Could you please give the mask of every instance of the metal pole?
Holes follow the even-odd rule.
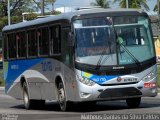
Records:
[[[44,0],[42,0],[41,3],[41,13],[43,17],[44,15]]]
[[[128,1],[129,0],[126,0],[126,8],[128,9],[129,8]]]
[[[8,25],[12,24],[11,23],[11,21],[10,18],[11,18],[10,15],[10,0],[8,0]]]
[[[157,0],[158,13],[158,14],[160,18],[160,0]]]

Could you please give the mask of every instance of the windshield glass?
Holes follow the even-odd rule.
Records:
[[[115,31],[117,35],[117,41],[121,42],[122,45],[118,48],[118,60],[120,65],[135,63],[134,59],[131,57],[134,56],[134,57],[137,61],[142,62],[149,59],[154,57],[154,53],[152,41],[151,35],[149,27],[149,22],[147,18],[143,17],[135,17],[132,16],[128,17],[115,17],[114,19],[114,23]],[[127,53],[125,50],[125,49],[128,51]],[[133,55],[129,55],[129,54],[129,53]]]
[[[114,31],[112,25],[112,19],[110,18],[95,18],[97,19],[93,19],[77,20],[74,23],[74,24],[76,35],[76,61],[79,62],[96,65],[99,60],[100,56],[103,54],[104,56],[102,61],[101,64],[106,65],[115,65],[117,64],[116,55],[116,44],[114,36]],[[103,60],[106,59],[105,61]]]
[[[77,20],[74,21],[74,25],[76,37],[76,43],[75,50],[76,62],[78,62],[86,64],[96,65],[100,61],[99,65],[103,66],[110,65],[118,65],[118,64],[122,65],[135,63],[135,59],[140,62],[147,60],[153,57],[154,57],[154,53],[151,35],[149,27],[149,23],[147,18],[146,17],[138,16],[125,16],[121,17],[113,17],[93,18],[89,19]],[[121,46],[116,45],[119,42],[121,42]],[[127,49],[127,53],[125,49]]]

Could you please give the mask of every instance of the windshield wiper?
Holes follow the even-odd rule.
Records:
[[[139,60],[123,45],[123,39],[119,39],[118,38],[118,35],[114,25],[112,25],[115,33],[116,44],[121,47],[122,47],[125,52],[127,52],[127,53],[133,60],[137,66],[141,66],[141,64]],[[117,42],[117,38],[118,40]],[[117,52],[117,54],[118,54],[118,53]]]
[[[108,55],[107,58],[106,56],[104,60],[103,59],[104,56],[106,52],[106,46],[103,50],[99,59],[96,66],[96,70],[99,70],[101,67],[102,59],[104,61],[107,61],[108,59],[111,55]],[[111,47],[108,41],[109,50],[111,54]]]
[[[139,60],[125,47],[122,43],[123,42],[118,40],[117,42],[117,46],[118,44],[122,49],[123,47],[123,49],[132,59],[138,66],[140,65],[141,67],[141,64]],[[121,51],[120,50],[120,52],[121,52]]]

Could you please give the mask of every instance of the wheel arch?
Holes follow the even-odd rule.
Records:
[[[22,76],[20,79],[20,85],[22,89],[23,87],[24,82],[28,83],[27,82],[25,76]]]
[[[62,77],[58,75],[57,77],[56,75],[55,81],[55,85],[57,89],[59,83],[62,82],[65,87]]]

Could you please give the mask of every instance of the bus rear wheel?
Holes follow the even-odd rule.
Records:
[[[27,83],[25,81],[23,84],[23,99],[24,105],[26,109],[31,109],[33,105],[32,106],[33,102],[33,101],[29,99],[28,88],[27,87]]]
[[[130,98],[126,99],[126,102],[129,108],[138,108],[140,105],[141,101],[141,97],[136,97],[138,98]]]
[[[58,98],[59,106],[60,104],[60,109],[63,111],[67,111],[71,109],[72,103],[72,102],[67,101],[66,98],[65,90],[62,82],[60,82],[57,87]]]

